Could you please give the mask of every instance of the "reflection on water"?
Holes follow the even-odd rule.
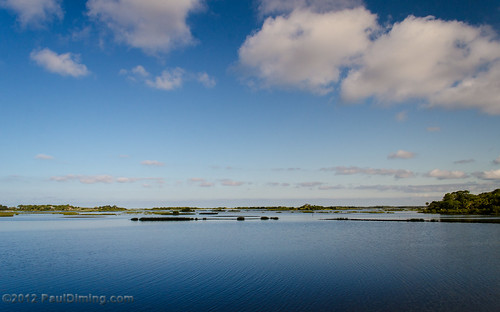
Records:
[[[18,216],[0,221],[0,264],[0,294],[26,293],[59,295],[63,294],[134,295],[134,302],[125,304],[58,303],[16,304],[0,303],[1,311],[55,310],[60,311],[156,310],[173,311],[385,311],[389,310],[444,311],[494,311],[498,308],[500,287],[500,225],[492,224],[320,221],[324,214],[279,213],[268,212],[261,215],[280,216],[279,220],[253,220],[241,222],[226,220],[182,222],[133,222],[125,215],[94,219],[70,219],[55,215]],[[411,218],[411,213],[395,213],[382,218]]]

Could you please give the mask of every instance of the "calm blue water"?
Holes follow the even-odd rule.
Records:
[[[339,215],[241,212],[241,214],[279,216],[280,220],[164,222],[132,222],[127,215],[85,219],[65,218],[59,215],[20,215],[13,218],[0,218],[0,295],[37,294],[37,303],[0,303],[0,311],[109,311],[113,310],[148,311],[418,311],[497,311],[500,304],[500,224],[325,221],[319,219]],[[69,294],[104,296],[133,296],[134,303],[58,303],[40,302],[42,294],[57,296]],[[382,216],[407,218],[411,213]],[[367,216],[350,214],[349,218]]]

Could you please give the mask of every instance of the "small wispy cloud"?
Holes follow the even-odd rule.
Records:
[[[412,171],[404,169],[391,169],[379,168],[381,169],[373,168],[362,168],[354,166],[348,167],[340,166],[336,166],[338,167],[321,168],[320,171],[333,171],[337,175],[353,175],[357,174],[370,175],[368,176],[375,175],[388,176],[392,176],[397,179],[410,178],[416,176]]]
[[[410,159],[415,157],[415,153],[403,150],[398,150],[398,151],[387,156],[388,159]]]
[[[426,176],[436,178],[440,180],[451,179],[463,179],[468,177],[468,176],[465,172],[461,171],[451,171],[438,169],[434,169],[426,174]]]
[[[79,55],[70,53],[57,54],[57,53],[47,48],[40,50],[35,50],[31,52],[30,57],[35,62],[40,66],[52,73],[58,74],[64,76],[80,77],[89,75],[90,72],[85,65],[80,63],[80,59]]]
[[[67,175],[63,176],[54,176],[50,178],[50,180],[58,182],[79,181],[80,183],[87,184],[104,183],[108,184],[114,182],[114,178],[112,176],[108,175]]]
[[[398,122],[402,122],[406,121],[408,117],[408,113],[406,111],[402,111],[398,113],[397,113],[395,117],[395,118]]]
[[[155,182],[158,184],[164,184],[164,180],[163,178],[153,177],[119,177],[115,179],[117,183],[132,183],[140,181],[150,181]]]
[[[494,164],[500,164],[500,156],[498,157],[494,160],[493,161]]]
[[[195,178],[191,178],[190,177],[189,182],[199,183],[197,182],[203,182],[207,181],[203,178],[193,177]]]
[[[453,163],[456,164],[464,164],[471,163],[475,161],[474,159],[470,158],[471,159],[466,159],[454,161]]]
[[[138,65],[129,70],[125,69],[121,69],[118,74],[121,75],[125,76],[130,80],[135,82],[136,81],[141,81],[145,79],[150,76],[150,74],[142,65]]]
[[[159,167],[164,166],[164,163],[156,160],[145,160],[141,162],[142,165],[149,166],[154,166]]]
[[[37,154],[35,157],[35,159],[50,160],[54,159],[54,157],[50,155],[42,154]]]
[[[290,185],[290,183],[284,183],[274,182],[270,182],[266,184],[269,186],[276,187],[289,187]]]
[[[0,0],[0,8],[5,8],[15,12],[18,16],[18,21],[23,28],[29,26],[36,28],[43,27],[45,23],[51,21],[55,17],[62,21],[64,14],[60,4],[61,0],[37,0],[33,1],[19,0]]]
[[[163,70],[160,75],[154,76],[141,65],[138,65],[129,70],[121,69],[118,74],[125,76],[130,80],[136,82],[141,82],[152,88],[161,90],[170,91],[181,88],[185,82],[195,81],[207,88],[212,88],[216,86],[216,79],[205,72],[191,73],[182,68],[178,67]]]
[[[214,78],[210,76],[205,72],[201,72],[197,74],[197,79],[201,84],[207,88],[212,88],[216,86],[216,83],[215,78]]]
[[[234,187],[241,186],[248,183],[245,182],[232,180],[233,179],[219,179],[216,184],[216,182],[207,181],[206,179],[198,177],[193,177],[195,178],[190,178],[188,181],[189,183],[197,185],[201,187],[212,187],[217,185],[218,184],[224,186],[232,186]]]
[[[146,77],[150,76],[150,74],[143,66],[139,65],[135,66],[137,67],[132,68],[131,72],[136,75],[143,76],[141,77]]]
[[[213,165],[215,166],[211,166],[210,168],[216,170],[222,170],[220,169],[228,170],[232,170],[237,169],[231,166],[223,166]]]
[[[215,183],[211,182],[209,182],[205,179],[204,178],[194,177],[189,179],[188,182],[197,184],[200,187],[211,187],[215,186]]]
[[[240,186],[245,184],[245,182],[240,181],[236,181],[229,179],[224,179],[220,180],[221,185],[226,186]]]
[[[311,188],[318,187],[324,185],[324,183],[322,182],[315,181],[311,182],[305,182],[297,183],[296,186],[300,188]]]
[[[154,177],[118,177],[116,178],[110,175],[78,175],[68,174],[70,175],[58,176],[54,176],[50,178],[51,181],[62,182],[68,182],[77,181],[84,184],[90,184],[103,183],[108,184],[115,183],[134,183],[140,181],[149,181],[154,182],[157,184],[164,184],[164,178]]]
[[[299,171],[303,170],[302,168],[294,167],[290,167],[288,168],[275,168],[271,170],[276,171],[287,171],[291,172],[295,171]]]
[[[471,191],[478,192],[489,191],[495,185],[489,184],[467,183],[457,183],[455,184],[436,184],[414,185],[400,185],[402,184],[394,185],[362,185],[353,187],[354,189],[359,190],[366,190],[389,191],[395,191],[399,192],[416,194],[420,193],[424,194],[433,193],[439,193],[441,194],[457,190],[458,189],[466,189]]]
[[[182,68],[176,67],[178,68],[164,70],[160,76],[156,76],[153,81],[149,79],[145,81],[147,85],[153,88],[170,91],[181,87],[183,83],[185,72]]]
[[[332,186],[328,185],[323,185],[318,188],[320,190],[337,190],[344,189],[347,188],[343,185],[336,185]]]
[[[500,169],[496,169],[498,170],[485,171],[474,173],[474,177],[475,176],[480,179],[485,180],[500,180]]]
[[[425,129],[429,132],[437,132],[441,131],[441,128],[439,127],[428,127]]]

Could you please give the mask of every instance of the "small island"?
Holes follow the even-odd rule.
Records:
[[[445,194],[441,201],[434,201],[430,203],[426,203],[426,208],[422,210],[423,213],[446,214],[475,215],[500,215],[500,189],[496,189],[496,190],[475,195],[466,190],[453,192]]]

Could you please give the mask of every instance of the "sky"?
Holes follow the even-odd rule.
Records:
[[[129,208],[169,206],[220,207],[318,204],[323,205],[422,205],[455,190],[469,190],[475,194],[500,188],[500,4],[493,0],[411,0],[407,1],[379,0],[182,0],[0,0],[0,204],[11,206],[22,204],[70,204],[88,207],[113,204]]]

